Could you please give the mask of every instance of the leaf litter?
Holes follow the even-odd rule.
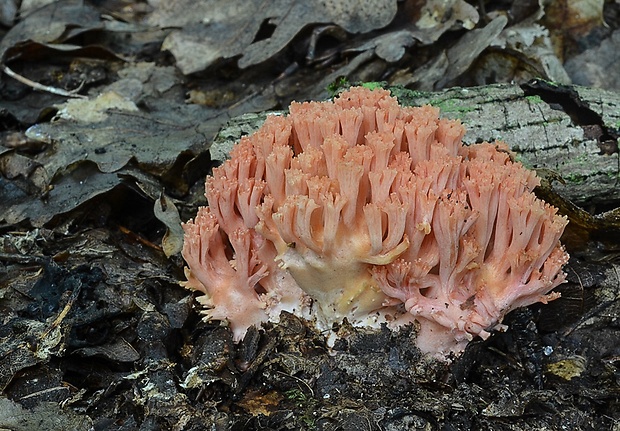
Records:
[[[583,238],[568,269],[570,283],[562,287],[565,300],[543,310],[535,307],[508,316],[512,330],[472,347],[449,367],[420,356],[406,333],[364,332],[342,325],[338,330],[352,335],[328,354],[323,337],[292,316],[283,316],[282,324],[251,333],[238,347],[232,344],[227,328],[200,322],[192,296],[177,285],[181,272],[179,220],[187,220],[204,201],[200,191],[209,168],[227,156],[220,142],[236,139],[260,126],[262,111],[285,108],[291,100],[327,99],[330,85],[341,81],[382,81],[412,89],[411,96],[452,87],[524,82],[541,77],[557,85],[577,83],[618,91],[618,67],[614,67],[619,11],[617,3],[592,0],[566,0],[543,6],[539,1],[482,3],[459,0],[365,0],[353,8],[345,1],[303,2],[187,1],[5,1],[0,9],[0,166],[0,227],[1,387],[0,426],[26,430],[36,419],[38,429],[337,429],[403,429],[407,426],[502,429],[609,429],[618,423],[618,330],[608,323],[620,315],[617,267],[613,246],[614,211],[604,217],[576,215]],[[618,128],[611,106],[599,106],[607,134]],[[447,115],[459,115],[460,105],[450,105],[444,93],[425,93],[438,99]],[[244,121],[219,134],[219,129],[242,114]],[[598,211],[613,210],[617,202],[608,200]],[[592,253],[590,244],[603,238],[602,246]],[[618,157],[611,146],[603,156]]]

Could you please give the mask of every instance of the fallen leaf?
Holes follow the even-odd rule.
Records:
[[[18,59],[46,59],[71,53],[75,55],[99,55],[103,53],[104,58],[114,55],[101,47],[93,47],[85,48],[79,45],[65,44],[64,42],[88,32],[103,29],[99,12],[94,8],[75,1],[66,0],[50,4],[35,11],[27,16],[10,30],[0,41],[0,67],[4,74],[32,88],[39,90],[66,97],[85,97],[77,94],[77,91],[39,83],[34,77],[26,77],[14,70],[7,64]]]
[[[4,220],[5,223],[11,225],[28,219],[32,225],[38,227],[42,226],[57,215],[65,213],[73,209],[94,197],[110,190],[121,183],[121,179],[115,174],[101,174],[93,164],[87,163],[79,166],[56,182],[53,187],[44,197],[28,194],[16,188],[15,183],[6,181],[0,176],[0,198],[4,204],[0,208],[0,221]]]
[[[556,54],[548,29],[541,25],[539,21],[544,15],[543,10],[539,9],[536,13],[521,22],[507,28],[493,41],[493,46],[501,49],[482,60],[486,66],[485,71],[477,71],[478,74],[504,76],[507,83],[513,78],[521,82],[540,77],[556,82],[566,84],[570,83],[570,79],[565,71],[561,61]]]
[[[60,43],[81,33],[102,28],[99,12],[93,7],[70,1],[59,1],[46,6],[27,16],[10,30],[0,41],[0,62],[4,62],[8,59],[12,59],[21,55],[30,42],[35,42],[43,44],[50,43]]]
[[[166,256],[169,257],[177,254],[181,252],[183,246],[184,232],[181,226],[181,221],[178,210],[171,199],[162,194],[156,201],[154,207],[154,216],[158,219],[166,226],[167,230],[162,240],[162,248]]]
[[[439,28],[445,28],[447,22],[453,25],[458,21],[463,28],[470,30],[474,28],[478,21],[478,14],[474,8],[463,0],[428,0],[420,10],[420,15],[416,22],[417,29],[425,30]]]
[[[450,82],[465,72],[478,57],[482,51],[490,45],[505,27],[508,21],[505,16],[499,16],[482,28],[470,31],[462,36],[457,43],[447,50],[446,54],[449,62],[449,66],[446,75],[436,85],[441,88],[448,86]]]
[[[269,416],[276,411],[279,404],[283,399],[283,396],[275,391],[272,391],[265,393],[258,391],[248,391],[238,404],[249,413],[253,416],[258,416],[260,415]]]
[[[164,41],[161,49],[168,50],[174,55],[178,66],[184,74],[194,73],[205,69],[220,60],[241,56],[237,64],[242,68],[260,63],[272,57],[287,46],[296,35],[308,25],[322,23],[334,23],[350,33],[363,33],[384,27],[391,22],[397,11],[396,0],[363,0],[356,2],[354,8],[345,0],[325,0],[319,8],[313,2],[280,0],[268,2],[257,2],[256,7],[248,7],[248,2],[244,0],[220,0],[209,2],[196,2],[192,0],[177,0],[160,3],[158,8],[149,18],[148,23],[164,27],[182,27],[182,29],[173,31]]]
[[[506,17],[499,16],[484,27],[467,32],[450,48],[440,52],[431,60],[411,73],[401,75],[395,83],[403,85],[415,85],[417,89],[427,91],[444,87],[468,70],[473,63],[486,48],[496,39],[507,23]]]
[[[126,111],[109,111],[106,118],[96,123],[60,119],[51,123],[36,124],[27,130],[26,135],[31,139],[49,143],[50,150],[40,154],[36,158],[48,171],[50,178],[54,177],[58,172],[75,163],[83,161],[93,161],[101,171],[106,173],[118,171],[133,159],[147,171],[156,175],[161,175],[169,169],[181,153],[190,152],[197,154],[207,148],[207,143],[220,126],[206,124],[213,112],[194,105],[178,105],[173,109],[162,112],[158,111],[149,113]]]
[[[93,422],[89,417],[76,413],[69,409],[64,408],[57,402],[44,402],[32,408],[25,408],[19,403],[13,401],[7,398],[2,397],[0,400],[0,428],[16,431],[25,431],[35,429],[41,431],[49,431],[61,429],[80,431],[85,431],[93,429]]]
[[[41,164],[28,157],[16,151],[6,150],[0,156],[0,172],[6,179],[13,180],[18,187],[30,193],[39,195],[45,192],[49,183],[49,178],[45,169]]]
[[[131,344],[121,337],[120,339],[112,341],[106,344],[90,347],[86,347],[74,350],[73,353],[85,358],[96,357],[100,357],[113,362],[126,362],[128,363],[136,361],[140,359],[140,355]]]
[[[84,123],[94,123],[103,121],[107,119],[109,115],[107,113],[108,110],[113,110],[129,112],[137,112],[138,108],[133,102],[122,97],[114,91],[109,91],[99,95],[92,99],[71,99],[59,106],[59,110],[56,115],[56,119],[69,120],[74,120]]]
[[[568,60],[565,64],[566,71],[574,84],[599,88],[603,88],[611,90],[620,91],[620,76],[613,72],[617,70],[617,65],[620,64],[620,52],[618,48],[620,45],[620,30],[616,30],[606,39],[601,42],[599,46],[590,49]]]
[[[12,26],[17,14],[17,7],[16,0],[6,0],[0,4],[0,24],[8,27]]]
[[[579,40],[590,33],[594,27],[604,25],[603,16],[604,0],[557,0],[545,3],[545,14],[543,20],[544,24],[550,31],[556,47],[556,53],[560,59],[564,60],[564,55],[569,45],[580,42]]]
[[[565,380],[571,380],[574,378],[579,377],[587,370],[587,358],[576,355],[569,358],[556,361],[547,364],[545,368],[546,368],[547,373],[557,376]]]

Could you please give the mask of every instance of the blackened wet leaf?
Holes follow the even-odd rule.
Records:
[[[280,393],[273,391],[265,393],[258,391],[248,391],[238,404],[252,416],[258,416],[260,415],[269,416],[277,411],[279,404],[284,398]]]
[[[107,344],[98,346],[81,348],[76,350],[74,353],[84,357],[101,357],[114,362],[133,362],[139,359],[140,357],[139,353],[122,337]]]
[[[0,391],[4,391],[14,378],[17,373],[24,369],[31,367],[44,361],[44,358],[39,358],[29,349],[21,338],[13,337],[12,339],[6,340],[2,343],[0,350],[0,355],[3,364],[11,364],[7,366],[0,367]],[[31,321],[20,322],[19,330],[27,329],[30,336]]]
[[[45,402],[30,409],[23,408],[22,405],[7,398],[2,397],[0,400],[0,427],[4,429],[10,429],[16,431],[25,431],[35,429],[41,431],[49,431],[62,429],[66,430],[85,431],[93,429],[93,422],[89,417],[75,413],[67,409],[63,408],[56,402]]]

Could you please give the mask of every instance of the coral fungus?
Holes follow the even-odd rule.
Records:
[[[371,90],[359,87],[344,92],[332,102],[292,103],[289,116],[269,116],[260,130],[236,144],[228,159],[206,179],[206,195],[209,206],[200,209],[195,219],[185,224],[184,257],[188,265],[186,286],[201,291],[207,319],[228,321],[237,341],[242,338],[249,326],[276,320],[283,309],[315,321],[322,330],[346,318],[354,325],[378,325],[385,322],[393,328],[417,320],[417,345],[424,351],[442,355],[461,351],[474,336],[488,337],[490,331],[499,328],[506,313],[518,307],[554,299],[559,295],[550,291],[565,280],[562,268],[569,258],[558,241],[568,221],[531,192],[538,183],[535,173],[512,161],[504,143],[463,146],[464,127],[458,122],[439,118],[438,109],[431,107],[401,107],[387,90]]]

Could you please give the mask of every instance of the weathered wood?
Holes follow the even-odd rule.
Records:
[[[404,105],[417,105],[430,104],[440,108],[442,116],[461,120],[468,129],[463,141],[468,144],[484,141],[504,140],[517,155],[517,159],[530,168],[553,171],[563,179],[564,183],[555,182],[554,187],[559,194],[581,205],[620,202],[620,166],[618,150],[618,129],[620,125],[620,94],[596,89],[574,86],[557,86],[547,83],[533,83],[528,86],[504,85],[464,88],[454,88],[439,92],[432,93],[393,88],[393,92]],[[260,127],[267,113],[243,115],[232,120],[219,134],[211,148],[212,157],[217,160],[223,160],[234,143],[243,135],[248,134]]]

